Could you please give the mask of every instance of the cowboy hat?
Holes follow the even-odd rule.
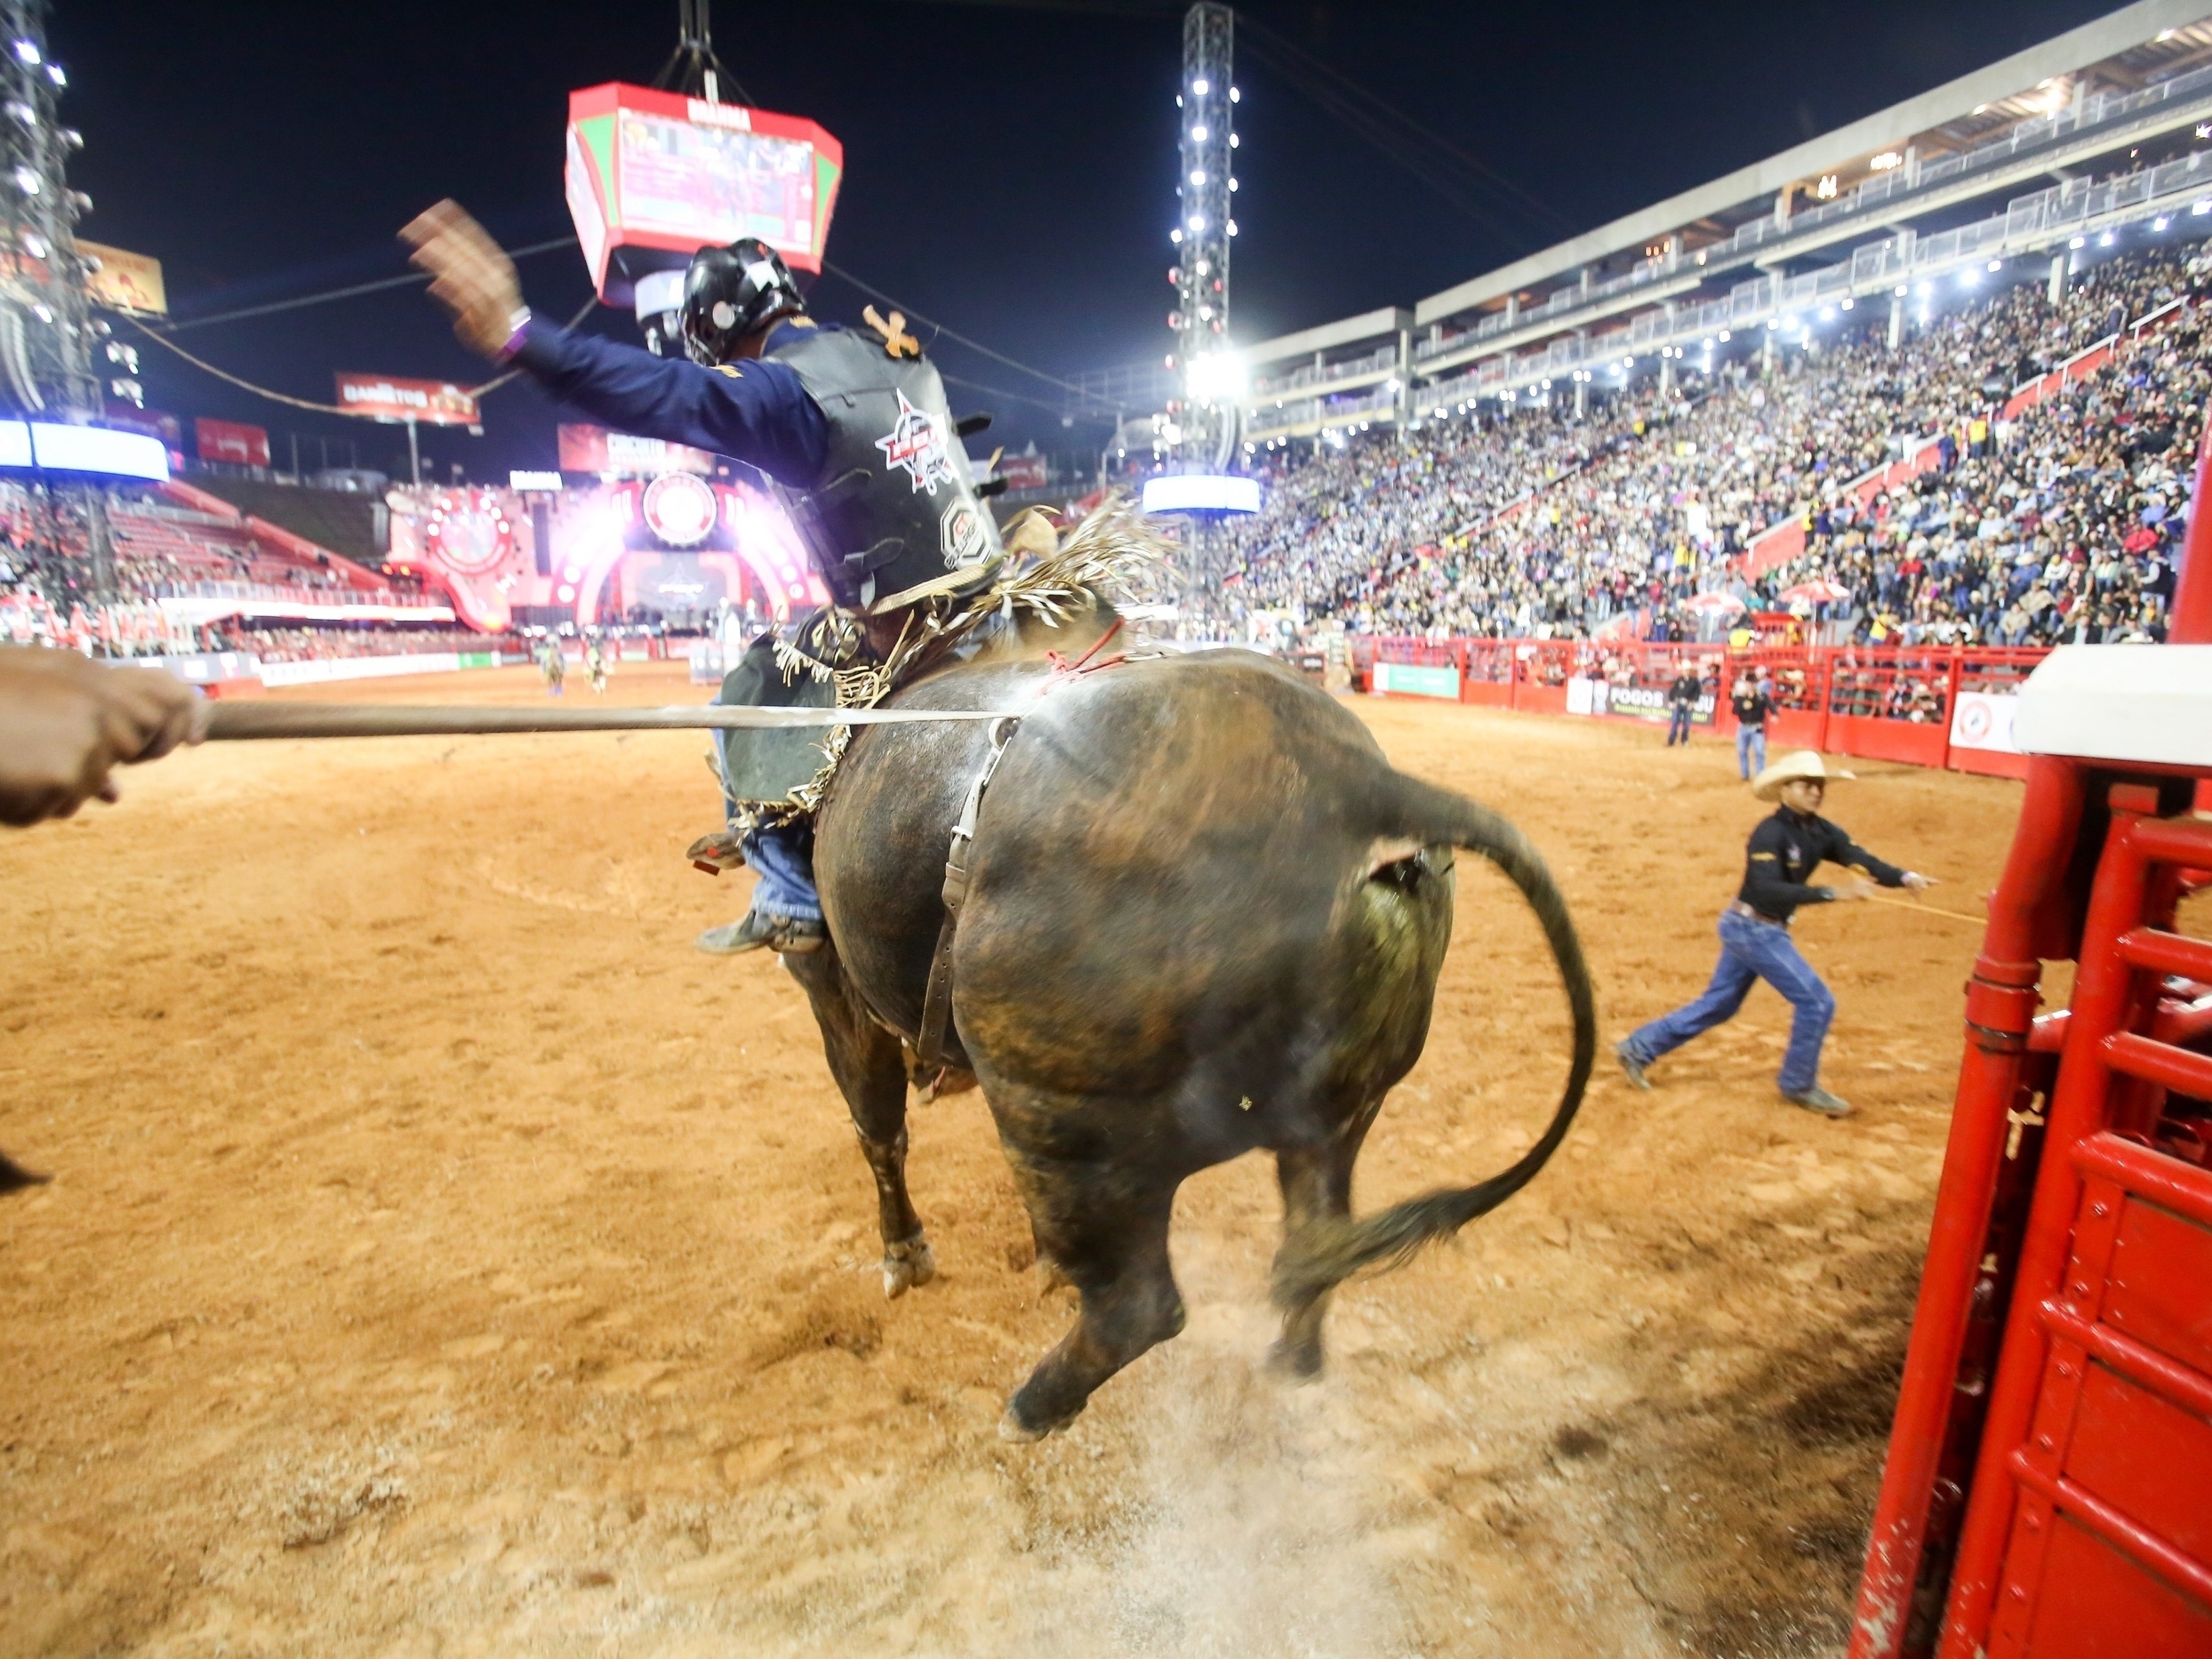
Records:
[[[1829,771],[1818,752],[1807,749],[1789,753],[1764,768],[1753,781],[1753,792],[1759,800],[1775,801],[1783,784],[1800,780],[1830,781],[1835,779],[1853,779],[1855,774],[1847,770]]]

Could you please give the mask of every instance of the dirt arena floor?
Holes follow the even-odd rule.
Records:
[[[870,1184],[798,990],[773,958],[707,958],[692,936],[742,911],[748,878],[703,878],[680,854],[716,813],[697,734],[212,746],[127,776],[121,805],[0,840],[0,1146],[54,1180],[0,1201],[0,1653],[408,1655],[1793,1655],[1838,1653],[1891,1407],[1947,1118],[1974,926],[1871,903],[1808,913],[1799,935],[1842,1004],[1823,1078],[1861,1110],[1829,1123],[1775,1099],[1788,1009],[1769,990],[1632,1094],[1607,1062],[1567,1148],[1527,1194],[1398,1274],[1350,1286],[1332,1314],[1327,1378],[1294,1389],[1262,1372],[1278,1211],[1270,1166],[1249,1158],[1185,1187],[1174,1239],[1190,1328],[1107,1387],[1071,1431],[1030,1448],[998,1438],[1001,1399],[1070,1321],[1064,1294],[1039,1297],[1026,1225],[978,1096],[916,1108],[910,1181],[942,1269],[936,1284],[884,1302]],[[1361,700],[1398,764],[1503,805],[1551,858],[1591,952],[1607,1041],[1702,987],[1756,805],[1718,741],[1667,751],[1656,729]],[[1426,1059],[1386,1106],[1358,1174],[1361,1209],[1507,1163],[1546,1117],[1565,1068],[1565,1007],[1533,923],[1495,875],[1463,860],[1457,930]],[[1833,791],[1831,813],[1875,851],[1945,878],[1930,901],[1971,912],[1993,883],[2018,797],[2016,784],[1873,765]],[[335,689],[351,700],[526,701],[541,695],[527,669]],[[612,694],[628,702],[697,700],[678,669],[628,669]]]

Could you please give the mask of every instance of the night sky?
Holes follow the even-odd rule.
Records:
[[[1870,0],[1862,4],[1495,7],[1365,4],[1265,4],[1238,56],[1241,103],[1233,336],[1246,341],[1422,296],[1968,71],[2109,10],[2088,0]],[[388,0],[348,5],[56,0],[50,45],[72,76],[62,115],[86,136],[71,176],[96,202],[83,235],[159,257],[180,320],[404,271],[394,231],[423,204],[453,195],[510,245],[565,235],[561,150],[568,90],[612,79],[650,83],[676,43],[675,4]],[[720,0],[713,16],[717,52],[756,105],[815,118],[843,141],[847,166],[828,257],[861,278],[1030,366],[1060,375],[1166,352],[1181,12],[1178,5]],[[333,369],[481,380],[421,290],[405,290],[180,334],[192,350],[264,386],[327,402]],[[215,382],[147,347],[148,405],[268,425],[282,464],[289,433],[357,438],[364,464],[394,467],[397,429],[288,410]],[[997,390],[955,389],[955,407],[995,410],[993,438],[1074,450],[1102,441],[1103,422],[1062,430],[1054,387],[945,341],[933,350],[947,373]],[[488,399],[485,437],[427,434],[425,453],[484,478],[553,461],[555,409],[525,384]],[[1505,181],[1495,185],[1415,140],[1411,159],[1446,182],[1425,181],[1312,100],[1299,54],[1324,61]],[[589,295],[573,246],[523,261],[525,291],[540,313],[565,317]],[[824,317],[856,317],[863,296],[826,276],[813,295]],[[635,341],[628,313],[600,309],[589,326]]]

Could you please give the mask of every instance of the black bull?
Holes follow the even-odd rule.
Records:
[[[1227,650],[1132,661],[1077,676],[1032,661],[975,661],[928,678],[892,700],[897,708],[1003,709],[1022,715],[982,805],[954,955],[954,1023],[992,1113],[1046,1266],[1079,1290],[1080,1319],[1010,1399],[1005,1432],[1029,1439],[1068,1423],[1109,1377],[1184,1324],[1167,1248],[1173,1199],[1185,1177],[1256,1148],[1275,1153],[1286,1222],[1272,1285],[1285,1322],[1273,1359],[1297,1375],[1318,1372],[1321,1322],[1332,1287],[1364,1266],[1395,1262],[1487,1212],[1529,1181],[1563,1140],[1588,1080],[1596,1029],[1588,970],[1561,895],[1536,851],[1497,813],[1391,769],[1366,726],[1332,699],[1264,658]],[[934,1265],[904,1180],[907,1074],[899,1034],[916,1036],[944,910],[940,893],[950,831],[991,740],[988,723],[877,726],[858,731],[819,819],[815,862],[832,947],[784,959],[806,989],[879,1190],[887,1293],[927,1280]],[[1497,863],[1531,902],[1562,973],[1573,1014],[1572,1069],[1557,1115],[1526,1156],[1487,1182],[1428,1193],[1355,1222],[1349,1215],[1352,1165],[1385,1094],[1419,1058],[1452,926],[1451,848],[1468,848]]]

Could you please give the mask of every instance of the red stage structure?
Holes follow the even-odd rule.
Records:
[[[1899,1401],[1853,1623],[1849,1659],[1935,1655],[1940,1659],[2204,1659],[2212,1653],[2212,942],[2175,932],[2176,902],[2212,874],[2212,453],[2203,457],[2167,647],[2062,649],[2027,684],[2019,714],[2027,783],[2019,822],[1967,994],[1965,1055]],[[2070,1007],[2038,1015],[2045,962],[2077,964]]]

